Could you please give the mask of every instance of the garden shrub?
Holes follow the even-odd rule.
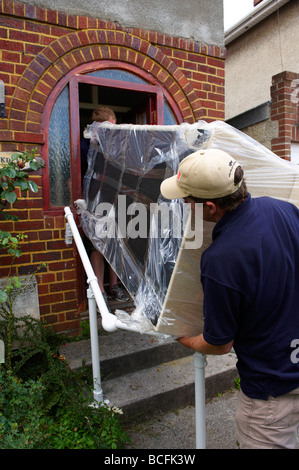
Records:
[[[15,259],[21,255],[20,243],[27,237],[23,234],[14,235],[0,229],[0,249],[5,251],[11,258],[10,272],[5,283],[0,290],[0,341],[4,342],[5,356],[5,363],[0,365],[0,449],[112,449],[121,448],[127,442],[128,438],[119,421],[116,408],[111,408],[105,404],[97,407],[89,406],[93,401],[93,386],[91,372],[87,373],[84,369],[80,371],[72,371],[65,360],[59,353],[59,345],[66,339],[30,316],[16,316],[14,310],[15,299],[24,288],[18,276],[10,276]],[[38,187],[29,177],[26,167],[34,171],[44,166],[36,157],[36,148],[30,152],[17,152],[12,155],[10,162],[0,168],[0,215],[3,220],[17,220],[16,216],[9,213],[10,207],[16,202],[19,193],[25,193],[29,190],[37,193]],[[12,345],[17,342],[18,349]]]

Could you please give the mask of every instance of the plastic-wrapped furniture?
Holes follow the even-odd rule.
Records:
[[[269,196],[290,201],[299,207],[299,166],[283,160],[246,135],[221,121],[209,123],[202,121],[195,124],[183,124],[175,126],[117,125],[106,123],[94,123],[85,130],[85,137],[91,138],[88,156],[88,169],[84,178],[83,200],[77,201],[81,222],[84,232],[113,268],[134,300],[135,308],[131,316],[121,312],[117,313],[123,322],[132,322],[137,325],[141,333],[152,330],[175,336],[200,334],[202,330],[202,292],[200,284],[200,254],[210,244],[212,225],[205,223],[199,226],[201,234],[200,243],[190,243],[189,211],[182,200],[170,201],[163,199],[160,193],[160,184],[162,180],[176,173],[180,161],[189,154],[201,148],[219,148],[230,154],[243,166],[248,189],[252,197]]]

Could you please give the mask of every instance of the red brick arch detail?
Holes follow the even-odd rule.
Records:
[[[63,79],[66,75],[80,65],[102,60],[115,60],[118,64],[122,62],[132,64],[143,70],[147,71],[172,97],[180,110],[185,122],[195,122],[205,114],[199,98],[188,80],[174,62],[158,48],[154,46],[149,42],[137,36],[124,32],[112,30],[93,30],[89,29],[73,32],[54,41],[39,54],[30,64],[21,77],[11,102],[11,115],[19,109],[20,100],[27,102],[27,107],[24,111],[26,117],[23,122],[23,132],[40,133],[44,106],[51,92],[58,82]]]

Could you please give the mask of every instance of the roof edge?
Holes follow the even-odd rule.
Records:
[[[291,0],[267,0],[263,2],[258,6],[248,15],[230,28],[225,32],[225,47],[234,40],[243,34],[283,6]]]

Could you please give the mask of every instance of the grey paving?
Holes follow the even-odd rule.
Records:
[[[151,420],[128,428],[127,431],[131,441],[127,446],[128,449],[158,449],[162,450],[181,449],[196,449],[196,437],[195,410],[194,406],[189,406],[174,411],[158,415]],[[207,401],[205,410],[206,416],[206,423],[205,430],[200,430],[206,432],[206,449],[237,449],[235,441],[235,411],[238,394],[237,390],[224,393],[220,396]]]

